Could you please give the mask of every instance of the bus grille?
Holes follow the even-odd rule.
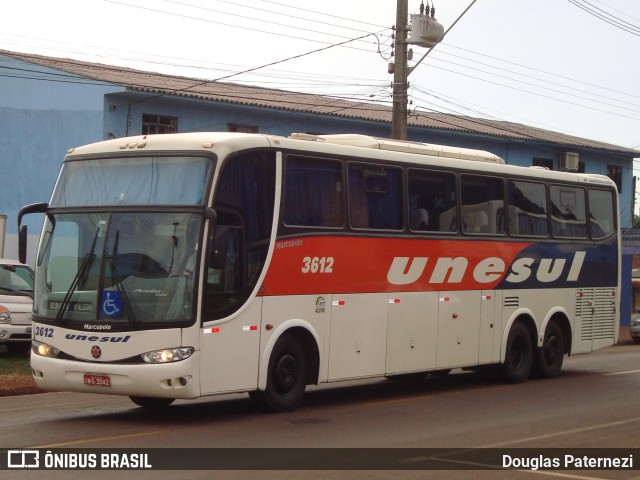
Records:
[[[581,334],[581,340],[586,341],[604,339],[612,339],[615,337],[616,315],[616,302],[615,289],[611,288],[593,288],[589,289],[578,289],[576,296],[576,303],[575,307],[576,317],[581,317],[582,321]]]

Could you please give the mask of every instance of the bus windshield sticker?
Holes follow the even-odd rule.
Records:
[[[100,310],[102,315],[107,317],[118,318],[122,317],[123,311],[122,300],[120,292],[114,291],[103,291],[101,295],[101,304]]]

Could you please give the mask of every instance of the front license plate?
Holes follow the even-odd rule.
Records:
[[[102,375],[84,374],[84,385],[98,386],[107,387],[111,386],[110,376],[106,375]]]

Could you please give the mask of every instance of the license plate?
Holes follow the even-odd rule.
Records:
[[[111,386],[111,381],[109,375],[102,375],[84,374],[84,385],[108,387]]]

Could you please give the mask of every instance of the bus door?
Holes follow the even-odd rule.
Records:
[[[213,231],[208,240],[206,267],[201,276],[203,280],[202,317],[201,386],[203,394],[218,392],[255,389],[257,385],[262,306],[262,296],[256,296],[257,285],[267,261],[274,216],[276,158],[273,152],[250,151],[227,160],[222,167],[213,207],[217,215]]]
[[[257,384],[258,364],[262,302],[262,297],[252,297],[246,304],[249,286],[245,280],[245,273],[247,269],[244,229],[238,227],[218,226],[216,230],[215,237],[211,249],[212,253],[206,273],[202,314],[204,318],[201,343],[201,390],[203,394],[235,391],[253,389]],[[206,318],[221,319],[212,321]]]

